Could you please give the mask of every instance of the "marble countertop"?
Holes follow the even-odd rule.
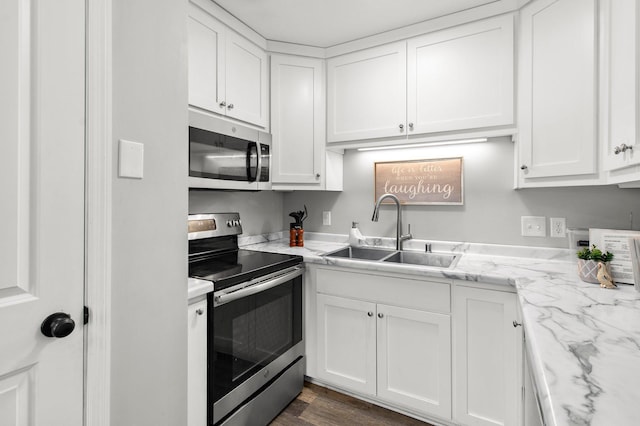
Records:
[[[577,276],[575,254],[570,250],[458,243],[432,242],[433,251],[464,253],[457,265],[449,269],[326,258],[321,255],[346,246],[346,236],[334,236],[306,233],[305,247],[289,247],[286,239],[248,241],[245,249],[302,255],[306,262],[352,267],[370,271],[375,270],[508,285],[516,288],[522,310],[526,342],[526,350],[545,422],[548,426],[583,425],[640,425],[640,313],[640,294],[631,286],[621,284],[617,290],[603,290],[596,284],[583,283]],[[394,242],[389,239],[368,239],[367,244],[387,247]],[[424,241],[409,240],[405,244],[405,249],[424,249]]]

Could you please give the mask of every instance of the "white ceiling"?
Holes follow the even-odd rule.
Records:
[[[319,47],[327,47],[402,27],[500,0],[215,0],[215,2],[268,40],[288,42]]]

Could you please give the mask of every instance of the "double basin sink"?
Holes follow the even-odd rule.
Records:
[[[342,258],[354,260],[416,265],[440,268],[444,269],[453,267],[458,261],[461,255],[457,254],[437,253],[410,251],[401,251],[377,248],[357,247],[349,246],[326,254],[325,257],[334,258]]]

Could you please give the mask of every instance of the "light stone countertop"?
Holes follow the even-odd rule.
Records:
[[[546,424],[550,426],[581,425],[611,425],[620,426],[640,424],[640,294],[631,286],[621,284],[617,290],[603,290],[596,284],[583,283],[577,276],[575,254],[570,250],[460,243],[433,242],[433,251],[464,253],[459,262],[451,269],[324,258],[322,255],[346,246],[346,236],[305,233],[305,247],[289,247],[287,239],[282,239],[282,234],[272,234],[273,240],[248,240],[244,249],[302,255],[306,262],[342,266],[371,271],[384,271],[515,286],[522,309],[527,355]],[[368,244],[393,248],[393,239],[367,239]],[[405,249],[424,249],[424,241],[409,240],[405,244]]]

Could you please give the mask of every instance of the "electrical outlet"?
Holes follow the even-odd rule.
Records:
[[[323,225],[328,226],[332,225],[331,224],[331,211],[323,211],[322,214]]]
[[[557,238],[562,238],[566,237],[566,218],[556,218],[550,217],[550,236]]]
[[[524,236],[542,237],[546,237],[546,217],[542,216],[521,216],[521,235]]]

